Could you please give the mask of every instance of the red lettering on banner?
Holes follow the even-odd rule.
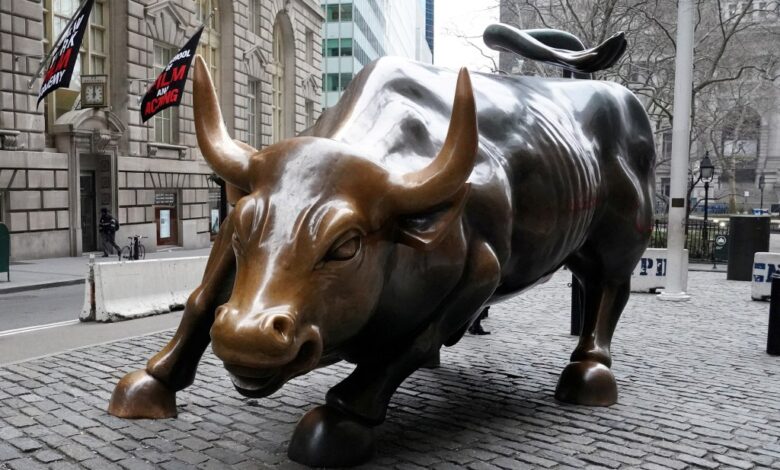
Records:
[[[48,81],[55,73],[66,68],[70,60],[70,57],[72,52],[72,48],[69,48],[63,53],[57,61],[56,64],[51,67],[44,78],[44,82]]]
[[[182,80],[185,78],[185,74],[187,69],[187,65],[182,65],[172,70],[172,80],[173,82]]]
[[[160,97],[151,100],[147,102],[144,111],[144,115],[148,116],[152,115],[164,106],[176,103],[179,98],[179,89],[174,89]]]
[[[167,79],[167,72],[163,72],[157,79],[155,83],[155,87],[158,88],[163,88],[170,85],[171,81]]]

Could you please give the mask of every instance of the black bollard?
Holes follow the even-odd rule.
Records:
[[[581,285],[578,279],[572,274],[571,289],[571,320],[570,335],[579,336],[582,330],[584,302],[584,293]]]
[[[772,277],[771,291],[770,308],[768,330],[767,353],[771,355],[780,355],[780,275],[776,273]]]

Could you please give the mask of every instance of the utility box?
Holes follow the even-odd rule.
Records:
[[[10,281],[10,236],[9,231],[6,225],[0,222],[0,273],[6,273],[7,281]]]
[[[753,263],[756,252],[769,252],[770,226],[770,216],[731,216],[728,240],[728,253],[727,280],[752,281]]]

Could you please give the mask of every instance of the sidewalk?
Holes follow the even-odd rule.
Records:
[[[90,254],[86,254],[80,257],[57,258],[11,262],[10,282],[6,282],[6,273],[0,274],[0,294],[4,294],[84,283]],[[209,254],[210,248],[187,250],[177,247],[168,249],[166,248],[154,253],[148,253],[145,259],[155,259],[197,256],[205,256]],[[94,252],[96,263],[109,262],[114,262],[118,260],[117,255],[103,258],[101,252]]]
[[[442,349],[440,369],[418,371],[405,381],[393,398],[386,423],[378,428],[377,455],[364,469],[508,469],[541,468],[741,469],[780,468],[780,358],[766,355],[768,303],[750,301],[750,282],[726,281],[722,273],[691,272],[689,283],[690,302],[659,302],[655,295],[633,293],[618,325],[613,346],[613,369],[619,385],[619,403],[606,409],[560,404],[552,398],[556,382],[577,341],[569,333],[569,274],[559,272],[547,283],[493,307],[484,323],[491,336],[466,336],[457,346]],[[116,382],[124,373],[140,367],[172,337],[170,331],[84,348],[0,368],[0,470],[56,469],[304,469],[288,460],[285,452],[296,423],[306,411],[324,402],[326,391],[352,371],[352,366],[342,362],[296,378],[269,398],[247,399],[235,392],[222,365],[209,348],[203,358],[194,385],[177,394],[179,418],[160,420],[124,420],[107,415],[106,406]]]

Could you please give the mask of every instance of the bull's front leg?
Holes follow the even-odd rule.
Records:
[[[210,254],[201,285],[188,297],[182,320],[174,336],[162,350],[149,360],[145,370],[138,370],[124,376],[115,387],[108,408],[110,414],[125,418],[145,418],[156,419],[177,416],[175,394],[193,383],[199,361],[210,341],[210,329],[214,320],[214,312],[217,306],[226,301],[232,288],[235,259],[232,251],[231,240],[234,229],[232,221],[229,217],[223,224]]]
[[[436,320],[409,343],[408,347],[396,356],[358,364],[352,374],[328,392],[325,404],[308,412],[297,425],[288,450],[289,457],[294,461],[316,467],[338,467],[358,465],[368,460],[374,452],[374,428],[384,421],[389,403],[392,396],[405,379],[437,353],[441,346],[461,334],[477,314],[498,285],[500,274],[500,266],[495,254],[487,243],[480,241],[472,243],[463,277],[451,296],[443,303]]]

